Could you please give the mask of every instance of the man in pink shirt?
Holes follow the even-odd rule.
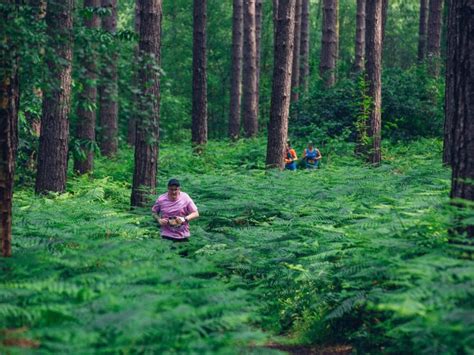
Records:
[[[190,236],[189,221],[198,217],[199,215],[197,208],[193,201],[188,194],[180,190],[180,182],[176,179],[171,179],[168,183],[168,192],[159,196],[152,208],[153,215],[160,225],[161,235],[163,238],[177,241],[187,241]]]

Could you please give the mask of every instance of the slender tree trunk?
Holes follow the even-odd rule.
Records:
[[[366,0],[357,0],[357,8],[356,27],[355,50],[355,59],[353,69],[354,73],[359,73],[364,70],[365,52],[365,32],[366,4]]]
[[[139,103],[140,115],[137,119],[135,146],[135,162],[131,200],[131,206],[146,206],[151,198],[155,193],[158,156],[159,132],[160,89],[159,70],[161,55],[160,51],[161,41],[162,6],[162,0],[140,0],[140,17],[141,21],[139,43],[139,50],[140,64],[139,77],[142,93]]]
[[[337,15],[338,0],[323,0],[323,10],[322,33],[321,58],[320,65],[320,74],[326,87],[330,87],[334,85],[336,81],[337,51],[338,41]]]
[[[111,157],[116,155],[118,147],[118,97],[117,74],[117,62],[118,56],[115,48],[109,48],[108,52],[104,59],[101,75],[102,75],[102,83],[99,89],[100,95],[100,118],[101,134],[100,147],[102,154]],[[105,31],[113,35],[117,32],[117,0],[102,0],[102,7],[106,8],[110,10],[110,14],[102,18],[102,26]]]
[[[2,45],[0,48],[0,158],[0,236],[1,240],[2,256],[7,257],[11,256],[11,235],[12,213],[12,205],[16,149],[18,137],[18,118],[19,96],[18,65],[18,56],[16,52],[14,40],[5,33],[2,33],[1,37]],[[0,18],[5,24],[12,23],[17,13],[17,1],[10,1],[3,2],[3,8],[0,8]]]
[[[60,2],[49,2],[46,17],[48,41],[46,48],[46,60],[48,68],[48,81],[44,91],[43,110],[41,125],[41,133],[39,143],[38,166],[35,189],[37,193],[52,192],[64,192],[66,186],[68,151],[70,102],[71,98],[71,76],[72,56],[73,0],[67,0]]]
[[[292,70],[295,10],[296,0],[279,0],[275,44],[272,94],[270,119],[268,129],[268,138],[266,158],[266,164],[268,168],[278,168],[282,169],[284,166],[284,159],[285,144],[288,134],[288,120],[290,103]]]
[[[301,0],[296,0],[295,9],[295,13],[294,45],[293,52],[292,71],[291,94],[291,102],[296,103],[299,98],[298,90],[299,84],[299,79],[300,69],[299,71],[300,63],[300,51],[301,29],[301,12],[302,7]]]
[[[446,119],[451,121],[452,133],[452,180],[451,197],[456,205],[463,206],[462,202],[457,199],[462,199],[470,202],[474,201],[474,78],[474,2],[470,0],[448,0],[448,7],[449,15],[448,42],[453,53],[448,56],[448,65],[451,75],[447,77],[451,90],[446,92],[447,95],[453,95],[447,102]],[[458,229],[458,232],[465,232],[469,238],[474,238],[474,223],[470,222],[469,225]],[[466,208],[474,209],[472,205],[467,205]]]
[[[232,67],[231,80],[230,103],[230,109],[228,133],[230,138],[234,139],[238,138],[240,132],[241,94],[242,67],[243,27],[243,0],[233,0],[233,18],[232,41]]]
[[[457,37],[456,30],[456,6],[452,3],[456,0],[447,0],[448,13],[447,20],[447,37],[446,60],[445,96],[445,111],[444,134],[443,159],[443,164],[448,165],[452,165],[453,135],[453,124],[452,120],[456,113],[454,111],[456,108],[455,87],[454,68],[455,68],[456,54],[455,50]]]
[[[75,157],[74,164],[74,170],[80,174],[84,174],[93,171],[93,146],[95,142],[96,110],[97,89],[96,82],[97,78],[96,71],[97,71],[95,46],[93,44],[88,48],[81,48],[80,60],[85,71],[79,79],[82,85],[82,92],[80,92],[77,112],[78,120],[76,131],[76,138],[80,140],[80,147],[83,157]],[[95,30],[99,28],[100,24],[100,19],[95,11],[101,6],[100,0],[84,0],[84,9],[94,10],[91,16],[84,19],[84,26],[88,29]]]
[[[192,117],[192,142],[198,153],[202,150],[201,146],[206,144],[208,139],[207,114],[207,82],[206,33],[206,27],[207,17],[206,13],[207,5],[207,0],[194,0],[193,48],[193,94]]]
[[[386,30],[387,19],[388,13],[389,4],[389,0],[383,0],[382,3],[382,46],[383,46]]]
[[[256,102],[257,100],[257,110],[259,106],[259,99],[260,77],[261,55],[261,48],[262,26],[262,14],[263,0],[256,0],[255,8],[256,38],[256,47],[257,53],[256,58],[257,80],[257,88],[256,93],[257,97]]]
[[[368,90],[367,94],[371,100],[371,106],[369,112],[368,133],[370,148],[369,146],[367,158],[370,163],[378,165],[381,161],[381,76],[382,40],[382,0],[367,0],[366,9],[366,70],[368,85]]]
[[[427,55],[429,63],[429,73],[435,77],[439,77],[440,65],[440,46],[442,22],[442,18],[443,0],[430,0],[429,5],[428,31],[427,44]]]
[[[420,0],[420,4],[419,27],[418,50],[418,61],[423,62],[426,58],[427,41],[428,19],[428,0]]]
[[[245,137],[255,137],[258,132],[258,116],[257,73],[257,58],[256,35],[255,8],[255,0],[244,0],[244,41],[243,64],[243,86],[242,109],[244,132]]]
[[[301,19],[301,28],[300,51],[300,76],[299,85],[301,89],[306,93],[308,89],[309,67],[309,31],[310,27],[309,14],[309,0],[302,0]]]
[[[136,131],[136,121],[135,116],[138,112],[134,103],[134,114],[129,117],[128,126],[128,136],[127,140],[129,145],[133,146],[135,145]],[[135,0],[135,11],[134,26],[135,34],[139,37],[140,31],[140,0]],[[135,74],[133,78],[135,88],[138,88],[139,84],[139,80],[137,75]],[[137,46],[134,52],[134,58],[137,62],[139,55],[139,51]],[[139,97],[135,97],[135,102],[139,101]]]

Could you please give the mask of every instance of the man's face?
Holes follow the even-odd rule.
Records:
[[[171,200],[177,200],[177,199],[179,195],[180,188],[177,186],[173,186],[173,185],[168,187],[168,194]]]

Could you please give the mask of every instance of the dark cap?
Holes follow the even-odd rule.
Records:
[[[174,179],[170,179],[168,182],[168,187],[173,186],[175,186],[180,187],[180,183],[179,180],[172,178]]]

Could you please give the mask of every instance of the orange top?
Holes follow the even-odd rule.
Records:
[[[286,151],[285,158],[284,157],[285,164],[291,163],[292,162],[297,159],[297,157],[296,153],[294,149],[290,149]]]

